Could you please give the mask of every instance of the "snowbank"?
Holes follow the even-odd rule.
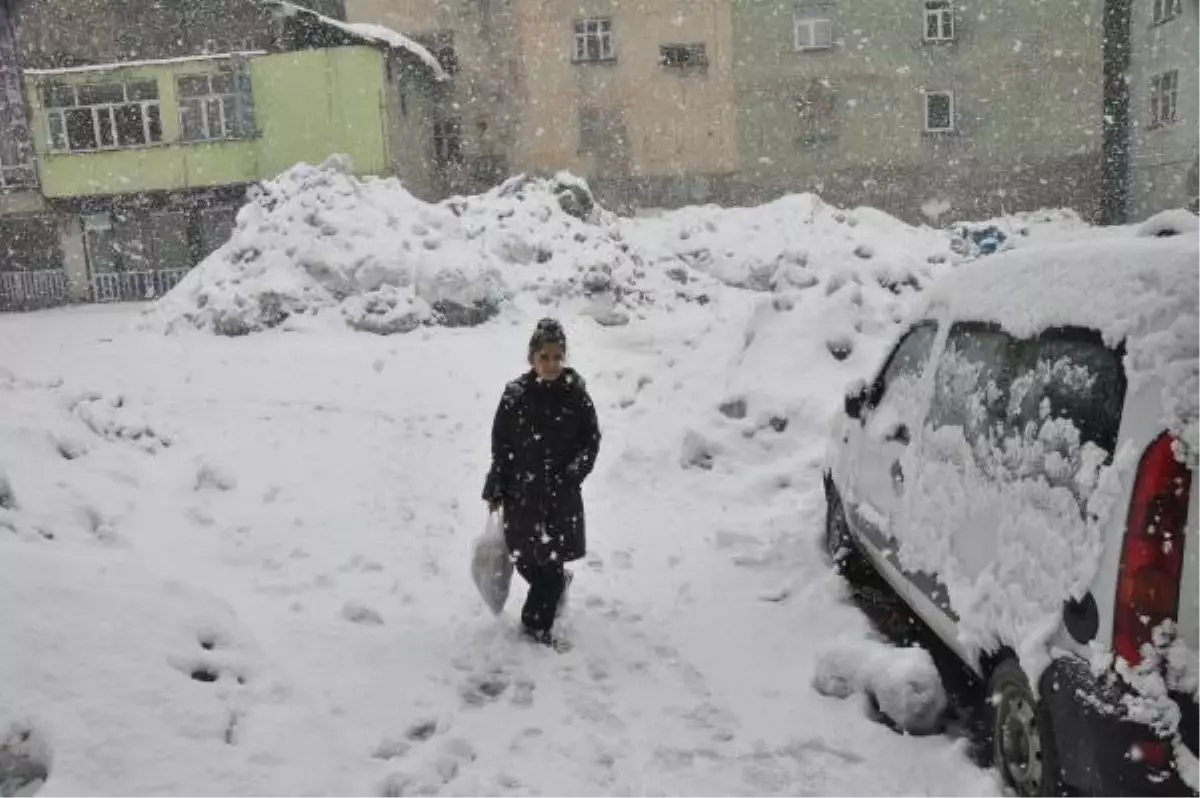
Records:
[[[307,317],[339,318],[353,328],[382,334],[407,332],[425,325],[475,325],[495,315],[503,304],[523,296],[543,305],[572,300],[603,323],[622,323],[645,304],[708,301],[692,274],[645,270],[642,259],[620,239],[619,231],[602,217],[594,223],[578,218],[580,187],[576,182],[514,178],[486,194],[430,204],[414,198],[396,179],[358,179],[350,175],[345,159],[335,158],[318,167],[302,164],[261,186],[241,213],[230,241],[190,272],[178,286],[146,312],[147,325],[169,331],[189,326],[223,335],[243,335]]]
[[[955,259],[947,232],[908,225],[875,209],[842,210],[827,204],[813,194],[796,194],[756,207],[693,206],[660,214],[656,217],[622,220],[622,234],[650,263],[683,264],[707,273],[730,286],[763,291],[809,288],[836,274],[864,275],[885,287],[919,287],[929,281],[929,266]]]
[[[932,658],[926,650],[919,648],[899,648],[869,639],[840,639],[822,645],[816,655],[812,687],[823,695],[842,699],[860,692],[873,698],[881,712],[901,730],[913,734],[935,733],[940,727],[947,704],[947,697]]]

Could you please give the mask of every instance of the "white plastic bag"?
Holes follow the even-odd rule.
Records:
[[[503,533],[501,520],[499,513],[490,513],[483,535],[475,541],[472,562],[472,577],[485,603],[495,616],[502,612],[510,591],[513,566]]]

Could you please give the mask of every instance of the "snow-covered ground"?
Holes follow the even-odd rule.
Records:
[[[922,292],[958,262],[949,233],[906,226],[871,209],[839,210],[805,195],[750,209],[695,208],[625,221],[596,210],[586,222],[560,209],[554,183],[514,181],[487,195],[425,206],[392,181],[353,181],[333,166],[300,167],[270,184],[242,214],[232,240],[155,306],[85,307],[0,317],[0,707],[0,782],[16,757],[50,773],[40,794],[997,794],[997,777],[972,765],[963,738],[903,735],[890,728],[929,729],[947,700],[924,652],[887,650],[818,551],[825,506],[820,477],[828,423],[850,381],[870,374]],[[597,402],[605,441],[587,489],[590,555],[578,565],[562,632],[574,645],[563,655],[528,646],[513,631],[524,588],[519,580],[500,621],[485,609],[470,578],[471,544],[486,522],[481,492],[492,416],[505,382],[522,370],[526,336],[536,317],[553,311],[567,322],[573,359]],[[1000,222],[1030,240],[1081,235],[1079,220],[1055,213]]]
[[[491,416],[504,381],[520,370],[530,316],[515,312],[482,327],[385,337],[347,331],[270,332],[234,339],[194,333],[169,337],[138,329],[139,307],[88,307],[0,317],[1,363],[16,376],[0,380],[0,466],[12,488],[0,516],[0,730],[22,731],[51,774],[41,794],[473,794],[996,794],[996,778],[969,762],[962,739],[902,736],[871,719],[864,701],[820,695],[812,686],[829,647],[861,645],[869,627],[816,550],[824,506],[818,477],[825,421],[847,379],[871,366],[870,346],[836,362],[821,341],[787,340],[813,321],[755,294],[732,293],[708,308],[613,328],[569,317],[574,357],[598,402],[605,438],[596,474],[586,488],[592,554],[579,565],[564,629],[576,647],[561,656],[517,642],[511,630],[524,591],[519,581],[501,622],[486,612],[469,578],[470,544],[485,523],[480,494]]]

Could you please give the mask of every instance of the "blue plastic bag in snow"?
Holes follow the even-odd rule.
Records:
[[[472,577],[485,603],[494,615],[499,615],[502,611],[509,595],[513,566],[508,548],[505,541],[500,517],[498,513],[490,513],[483,535],[475,541],[472,562]]]

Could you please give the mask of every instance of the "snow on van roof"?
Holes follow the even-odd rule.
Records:
[[[927,299],[929,313],[947,309],[953,318],[995,322],[1014,335],[1028,337],[1054,326],[1071,325],[1093,328],[1114,346],[1161,320],[1184,312],[1197,317],[1200,249],[1196,235],[1181,235],[1168,238],[1134,237],[1106,237],[1093,241],[1081,240],[1015,249],[960,267],[933,286]]]
[[[1126,345],[1125,369],[1131,392],[1150,379],[1162,384],[1163,425],[1182,440],[1184,460],[1194,468],[1200,463],[1200,257],[1200,240],[1194,222],[1168,213],[1147,221],[1129,235],[1115,235],[1012,250],[958,268],[930,290],[924,314],[955,319],[995,322],[1015,337],[1030,337],[1054,326],[1078,326],[1097,330],[1109,346]]]

